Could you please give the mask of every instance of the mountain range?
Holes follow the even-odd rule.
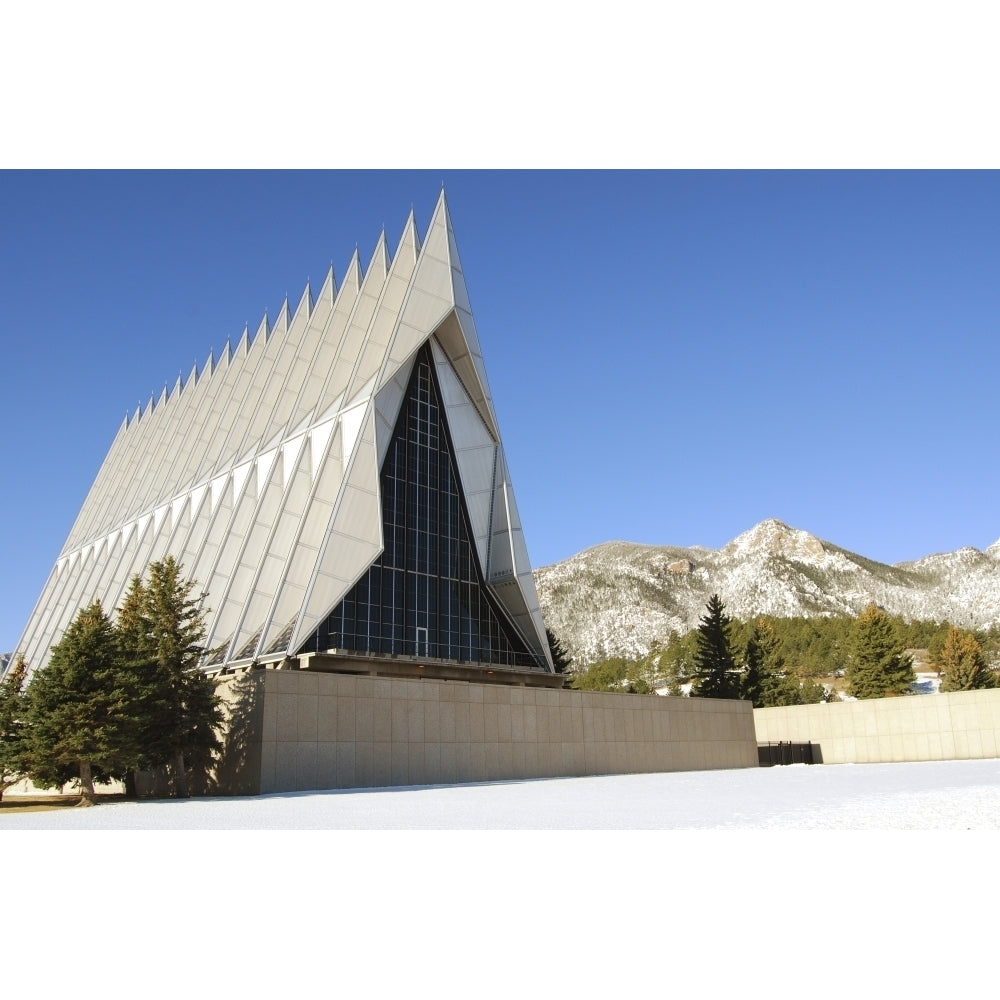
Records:
[[[709,596],[718,592],[730,616],[745,619],[764,614],[781,617],[856,615],[872,602],[907,619],[948,620],[962,627],[987,627],[1000,623],[1000,540],[983,552],[970,547],[893,565],[881,564],[776,520],[765,520],[719,549],[644,545],[619,541],[594,546],[562,562],[535,570],[535,579],[545,622],[574,659],[574,669],[613,656],[641,657],[656,641],[665,642],[671,630],[683,633],[697,626]]]

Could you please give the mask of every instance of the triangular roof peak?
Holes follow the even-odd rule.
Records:
[[[241,354],[245,357],[249,352],[250,346],[250,338],[248,326],[245,326],[236,353]],[[255,343],[262,335],[266,341],[269,331],[268,317],[266,309],[253,338]]]
[[[450,229],[450,218],[448,210],[444,187],[442,187],[425,234],[425,241],[436,223],[443,221]]]
[[[347,288],[352,289],[351,294],[356,294],[360,287],[362,278],[359,253],[356,247],[348,264],[345,274],[344,280],[341,285],[341,291]]]
[[[434,209],[423,240],[422,252],[426,252],[438,259],[446,262],[456,269],[461,270],[461,264],[458,256],[451,218],[446,199],[443,187]]]
[[[453,224],[451,218],[443,186],[432,221],[439,221],[443,226],[447,236],[447,254],[449,262],[455,270],[462,272],[462,267],[455,237]],[[464,305],[468,308],[467,303],[458,303]]]
[[[331,302],[336,298],[336,282],[334,268],[332,262],[331,263],[316,301],[328,297]]]
[[[419,255],[421,247],[421,242],[417,231],[414,212],[412,208],[405,224],[393,258],[394,263],[399,257],[400,253],[412,248],[414,262]]]
[[[305,317],[308,318],[312,311],[312,307],[313,303],[310,284],[308,278],[295,311],[295,316],[298,316],[301,311],[305,308]]]
[[[384,226],[381,231],[370,262],[368,268],[365,273],[366,278],[374,265],[378,264],[379,268],[379,273],[383,274],[388,271],[390,264],[388,254],[385,231]]]

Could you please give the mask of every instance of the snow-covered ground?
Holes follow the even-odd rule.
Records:
[[[8,936],[0,978],[12,997],[38,995],[39,972],[54,969],[78,978],[80,962],[99,956],[101,997],[175,1000],[179,993],[247,998],[336,994],[382,997],[405,993],[447,998],[634,997],[673,992],[709,997],[804,996],[833,1000],[878,989],[913,998],[978,995],[993,976],[991,907],[1000,894],[1000,869],[995,862],[1000,813],[1000,760],[875,765],[824,765],[138,803],[0,816]],[[53,951],[53,941],[80,927],[96,929],[82,952]]]
[[[105,804],[95,808],[0,815],[1,829],[95,830],[587,830],[879,829],[884,830],[1000,829],[1000,760],[982,760],[886,764],[793,766],[739,770],[589,777],[389,789],[276,794],[257,797],[200,799]]]

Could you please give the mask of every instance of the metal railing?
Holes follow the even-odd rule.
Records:
[[[759,766],[765,767],[803,763],[808,764],[814,763],[813,746],[811,742],[800,743],[779,741],[777,742],[758,743]]]

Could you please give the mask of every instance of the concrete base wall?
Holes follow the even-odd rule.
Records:
[[[915,696],[753,710],[758,742],[793,741],[820,744],[815,756],[824,763],[857,763],[989,758],[1000,756],[1000,689],[920,696]]]
[[[289,670],[265,670],[234,677],[221,686],[233,717],[214,793],[246,794],[317,789],[391,786],[531,778],[729,768],[758,766],[752,706],[745,702],[612,694],[427,679],[409,680]]]

